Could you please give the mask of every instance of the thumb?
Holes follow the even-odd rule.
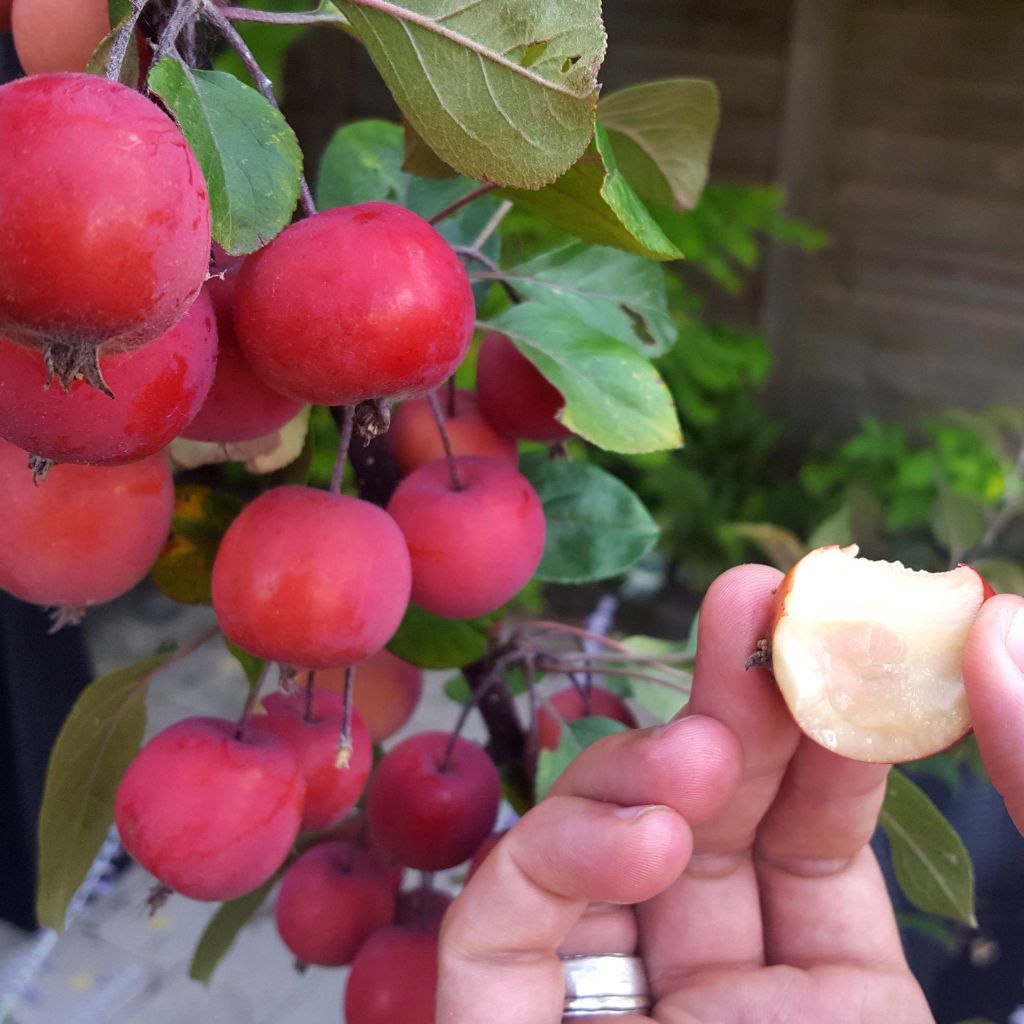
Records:
[[[1024,834],[1024,598],[1002,594],[985,602],[968,635],[964,651],[964,678],[970,709],[982,759],[993,784],[1004,800],[1011,817],[1019,830]]]

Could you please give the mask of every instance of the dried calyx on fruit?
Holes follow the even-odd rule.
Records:
[[[908,569],[900,563],[857,559],[857,547],[831,546],[811,551],[788,572],[777,593],[770,639],[770,668],[798,725],[812,739],[847,758],[873,762],[905,762],[946,749],[969,731],[971,724],[962,675],[962,654],[967,633],[983,601],[994,593],[979,574],[967,565],[940,574]]]

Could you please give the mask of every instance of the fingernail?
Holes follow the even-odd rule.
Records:
[[[636,821],[648,814],[663,809],[663,805],[641,805],[643,806],[621,807],[616,808],[612,813],[617,817],[629,821]]]
[[[650,738],[655,739],[663,737],[670,732],[681,730],[689,723],[695,720],[694,716],[687,716],[685,717],[677,717],[662,725],[657,726],[650,730]]]
[[[1024,608],[1018,610],[1011,624],[1006,637],[1006,647],[1012,659],[1020,671],[1024,673]]]

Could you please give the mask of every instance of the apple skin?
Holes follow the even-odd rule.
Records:
[[[515,596],[534,574],[544,552],[545,520],[541,501],[527,479],[501,460],[477,456],[456,457],[455,462],[463,489],[455,491],[446,459],[421,466],[401,482],[389,502],[388,510],[400,527],[408,545],[412,567],[412,601],[434,614],[457,619],[467,619],[490,613]]]
[[[565,723],[569,723],[587,716],[598,716],[610,718],[632,728],[637,727],[637,721],[632,711],[618,695],[602,687],[592,685],[589,696],[589,709],[579,690],[572,685],[551,696],[549,703]],[[553,750],[558,747],[561,736],[561,724],[548,708],[542,705],[538,713],[538,747],[542,750]]]
[[[56,380],[46,387],[47,372],[41,352],[13,344],[0,337],[0,435],[30,453],[55,462],[109,466],[138,461],[166,447],[198,413],[213,383],[217,358],[217,332],[211,302],[204,290],[182,319],[162,335],[139,349],[102,358],[103,377],[117,397],[113,400],[81,379],[72,380],[66,393]]]
[[[117,790],[114,818],[125,848],[142,866],[175,891],[197,900],[231,900],[252,891],[270,878],[286,858],[298,833],[305,788],[300,770],[292,751],[276,737],[250,729],[238,738],[236,722],[202,717],[182,720],[157,735],[134,757]]]
[[[99,348],[106,354],[135,348],[161,335],[181,318],[198,295],[207,274],[211,242],[209,201],[203,175],[180,129],[156,104],[129,88],[90,74],[47,74],[19,79],[0,87],[0,233],[0,333],[13,342],[37,348],[55,342]]]
[[[342,841],[321,842],[298,857],[284,872],[275,907],[275,918],[280,938],[301,963],[325,966],[341,966],[351,963],[359,949],[374,932],[390,924],[395,911],[396,895],[386,868],[376,855],[354,844]]]
[[[344,405],[378,397],[399,398],[434,390],[452,374],[467,352],[475,321],[475,306],[466,271],[444,238],[423,219],[398,205],[370,202],[324,211],[293,224],[243,262],[236,294],[235,323],[238,340],[251,366],[268,385],[297,400],[325,405]]]
[[[951,667],[961,656],[967,629],[983,603],[995,592],[974,567],[963,564],[946,573],[914,573],[898,564],[857,560],[936,587],[955,576],[963,593],[938,622],[925,620],[910,596],[898,614],[886,614],[880,589],[864,605],[862,615],[846,614],[830,618],[828,599],[821,586],[800,598],[805,604],[810,598],[817,602],[810,639],[793,631],[806,616],[793,611],[798,580],[808,575],[803,568],[809,559],[857,558],[858,547],[831,545],[810,552],[788,571],[774,595],[770,635],[770,668],[799,727],[814,741],[845,757],[871,763],[900,763],[920,759],[950,748],[972,730],[960,671]],[[914,655],[916,636],[936,637],[930,644],[916,639],[917,653],[932,654],[940,643],[952,644],[939,668],[929,669],[928,686],[907,690],[903,678],[921,667]],[[855,577],[844,578],[836,571],[834,589],[852,591]],[[922,701],[932,694],[942,701],[937,711]],[[836,710],[822,719],[821,703],[824,699]],[[858,687],[874,701],[870,704],[857,694]],[[917,591],[918,601],[928,600],[928,591]],[[832,561],[838,571],[848,567],[845,563]],[[823,662],[819,649],[829,651]]]
[[[344,1020],[349,1024],[434,1024],[438,969],[438,936],[430,930],[392,926],[376,932],[363,946],[353,963],[344,994]]]
[[[458,388],[454,396],[454,412],[450,407],[447,393],[437,392],[445,417],[445,426],[453,454],[458,456],[473,455],[496,457],[518,468],[518,453],[515,441],[496,430],[480,412],[475,393]],[[445,457],[446,453],[428,398],[423,396],[404,401],[394,413],[389,431],[392,450],[400,475],[404,477],[422,465]]]
[[[484,415],[500,432],[512,438],[555,443],[570,436],[572,432],[555,417],[565,405],[565,398],[516,347],[508,337],[497,332],[488,332],[481,341],[477,364],[477,391],[479,408]]]

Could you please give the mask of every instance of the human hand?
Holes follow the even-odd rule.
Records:
[[[522,819],[486,860],[447,914],[442,936],[438,1024],[555,1024],[561,1016],[565,988],[559,954],[639,953],[647,964],[654,1004],[650,1016],[594,1018],[630,1024],[728,1024],[742,1022],[918,1024],[933,1018],[905,962],[888,892],[868,842],[878,820],[888,766],[847,761],[801,736],[767,671],[744,671],[744,659],[768,630],[772,595],[781,577],[772,569],[747,565],[716,580],[703,605],[693,690],[686,717],[660,730],[617,734],[586,750],[567,770],[546,799]],[[1000,747],[999,761],[1010,764],[1011,756]],[[1024,776],[1024,754],[1014,764]]]

